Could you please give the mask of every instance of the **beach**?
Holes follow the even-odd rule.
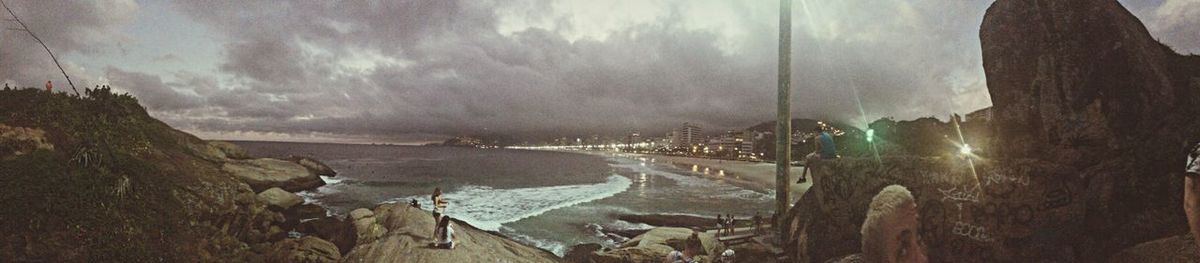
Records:
[[[776,168],[775,163],[712,159],[705,158],[651,154],[617,153],[635,158],[643,158],[657,162],[674,164],[682,169],[690,169],[699,174],[705,174],[704,169],[708,169],[707,177],[719,178],[727,183],[752,190],[764,192],[774,192],[776,183]],[[794,183],[797,178],[803,171],[803,166],[792,166],[789,178],[790,199],[794,201],[804,194],[812,184],[811,180],[801,184]],[[614,154],[610,152],[603,152],[607,154]],[[689,167],[694,165],[694,169]]]

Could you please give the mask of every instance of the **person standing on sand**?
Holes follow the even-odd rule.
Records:
[[[431,200],[433,204],[432,215],[433,215],[435,224],[441,221],[447,204],[442,195],[443,195],[440,187],[436,187],[431,197]],[[435,225],[435,235],[437,231],[437,229]]]
[[[1184,195],[1183,206],[1191,234],[1194,239],[1200,240],[1200,182],[1196,182],[1200,179],[1200,143],[1191,148],[1187,158],[1184,175]]]
[[[726,225],[727,231],[725,232],[729,235],[734,235],[735,233],[735,224],[736,222],[732,214],[727,214],[726,221]]]
[[[761,234],[762,230],[762,217],[760,213],[756,211],[755,214],[752,219],[753,221],[753,233],[756,235]]]
[[[717,219],[716,217],[717,223],[717,232],[716,236],[721,236],[723,231],[724,231],[725,222],[723,218],[722,214],[718,214]]]

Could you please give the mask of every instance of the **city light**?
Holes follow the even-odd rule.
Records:
[[[868,129],[866,132],[866,138],[868,142],[873,142],[874,132],[874,130],[872,129]]]

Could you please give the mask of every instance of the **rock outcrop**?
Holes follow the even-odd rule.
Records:
[[[1070,167],[1077,172],[1062,176],[1080,178],[1088,182],[1084,192],[1085,214],[1076,221],[1077,227],[1090,234],[1078,237],[1072,252],[1084,261],[1095,261],[1132,245],[1186,231],[1181,210],[1181,173],[1187,147],[1200,140],[1200,57],[1180,55],[1154,39],[1142,23],[1115,0],[1068,0],[1054,1],[998,0],[987,10],[980,31],[984,69],[993,105],[992,134],[997,145],[993,157],[1001,161],[1013,158],[1033,158]]]
[[[314,158],[306,156],[300,156],[295,155],[287,157],[287,160],[291,161],[300,165],[304,167],[314,174],[324,176],[334,176],[337,174],[336,171],[322,162]]]
[[[921,236],[928,249],[927,254],[932,262],[1025,262],[1041,260],[1077,261],[1078,240],[1093,233],[1083,232],[1078,223],[1085,213],[1086,181],[1072,175],[1074,171],[1068,167],[1035,160],[1013,160],[1002,163],[987,161],[969,162],[963,159],[886,157],[879,160],[846,158],[833,161],[810,160],[814,185],[791,210],[789,256],[803,262],[819,262],[860,252],[861,241],[859,231],[872,197],[885,186],[893,184],[903,185],[913,192],[920,212]]]
[[[330,263],[339,262],[341,255],[337,247],[332,243],[317,237],[309,236],[305,236],[297,239],[287,239],[276,243],[272,246],[271,251],[267,256],[267,262],[288,263]]]
[[[997,137],[1005,142],[998,152],[1006,156],[1044,156],[1048,160],[1080,167],[1095,165],[1118,154],[1146,146],[1179,149],[1195,130],[1179,130],[1194,119],[1198,97],[1195,82],[1200,73],[1196,56],[1184,57],[1156,41],[1141,22],[1115,0],[1069,0],[1053,1],[1001,0],[994,3],[987,11],[980,32],[987,86],[993,102],[993,128]]]
[[[221,170],[232,175],[248,184],[256,191],[261,191],[269,188],[276,187],[292,192],[311,189],[324,185],[324,181],[316,174],[299,164],[283,160],[268,158],[258,158],[260,159],[230,160],[221,166]]]
[[[309,239],[286,241],[287,234],[298,221],[277,211],[288,206],[298,207],[294,198],[273,210],[255,194],[271,187],[253,187],[221,168],[228,163],[242,164],[247,157],[231,144],[211,143],[177,130],[149,116],[132,96],[113,94],[107,88],[87,89],[84,97],[33,90],[0,90],[0,162],[0,168],[8,188],[0,193],[0,250],[0,262],[259,262],[271,259],[272,247],[289,248],[287,255],[335,255],[325,246]],[[320,180],[298,164],[280,160],[299,174]],[[334,256],[285,256],[283,262],[322,258],[336,260]],[[275,241],[287,242],[276,247]]]
[[[372,242],[359,244],[343,257],[343,262],[557,262],[561,260],[550,252],[522,244],[504,237],[483,231],[461,222],[454,222],[457,246],[451,250],[430,248],[434,224],[432,216],[429,212],[403,204],[385,204],[377,207],[371,212],[372,216],[374,221],[386,229],[386,234]]]
[[[283,211],[291,208],[304,202],[303,198],[293,193],[285,191],[277,187],[273,187],[257,194],[257,198],[267,204],[271,208],[276,209],[276,211]]]
[[[335,244],[343,255],[347,254],[356,244],[358,237],[353,225],[349,222],[337,217],[326,217],[307,221],[302,223],[297,227],[297,231],[306,235],[311,235],[319,237]]]
[[[613,249],[593,252],[587,258],[589,262],[599,263],[618,262],[659,262],[667,256],[672,250],[682,250],[686,239],[693,233],[692,229],[675,227],[657,227],[625,242]],[[718,255],[726,249],[713,234],[701,233],[699,235],[703,249],[700,253],[700,262],[705,262],[714,255]]]
[[[0,159],[6,159],[31,152],[38,149],[53,150],[54,146],[48,141],[44,130],[34,128],[14,127],[0,124]]]
[[[350,212],[348,219],[352,224],[356,234],[356,244],[366,244],[374,241],[386,234],[387,230],[375,216],[372,210],[364,208],[359,208]]]
[[[1200,139],[1200,57],[1182,56],[1154,40],[1142,24],[1115,0],[1064,0],[1058,1],[998,0],[988,9],[980,31],[984,67],[993,104],[990,132],[976,136],[990,136],[991,147],[968,160],[956,157],[854,159],[811,162],[814,184],[789,213],[789,254],[800,262],[824,262],[861,252],[859,230],[871,197],[886,185],[899,184],[914,192],[921,215],[921,234],[932,262],[1101,262],[1125,248],[1155,239],[1187,233],[1181,206],[1181,174],[1187,147]],[[1129,252],[1120,257],[1146,254]]]

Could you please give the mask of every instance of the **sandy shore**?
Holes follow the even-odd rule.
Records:
[[[691,170],[703,176],[721,180],[730,184],[760,192],[772,192],[776,189],[775,164],[766,162],[753,162],[702,158],[651,154],[621,153],[616,153],[631,158],[645,158],[650,161],[658,163],[667,163],[674,164],[682,169]],[[802,185],[794,182],[803,171],[803,166],[792,166],[788,180],[790,189],[789,204],[794,202],[807,191],[812,184],[811,179]],[[571,152],[610,156],[616,152],[600,151],[566,151]]]
[[[630,155],[653,159],[657,162],[666,162],[673,163],[682,167],[694,166],[694,171],[701,173],[708,167],[708,177],[717,177],[739,186],[748,188],[758,191],[774,191],[776,184],[776,168],[774,163],[710,159],[690,157],[657,155],[651,154],[632,154]],[[791,199],[795,200],[811,186],[811,180],[803,184],[795,184],[795,181],[803,171],[803,167],[792,167],[788,181],[791,194]]]

